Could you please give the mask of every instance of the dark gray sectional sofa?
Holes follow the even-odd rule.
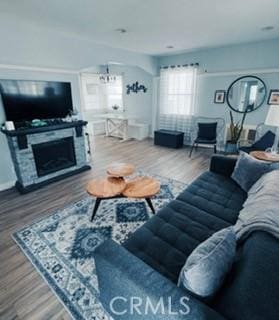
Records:
[[[223,285],[214,297],[204,300],[196,297],[186,290],[182,290],[176,286],[180,271],[190,253],[201,243],[217,231],[235,223],[247,195],[230,177],[235,165],[236,159],[220,156],[213,156],[211,161],[210,170],[202,174],[178,196],[140,228],[121,246],[110,240],[106,241],[96,249],[96,255],[95,259],[100,290],[100,299],[107,311],[116,319],[180,319],[199,320],[208,319],[255,320],[279,320],[279,241],[267,233],[259,231],[253,233],[244,242],[239,244],[234,264]],[[165,301],[172,296],[173,315],[165,312],[145,315],[143,311],[135,314],[123,313],[119,315],[112,312],[110,303],[115,296],[122,296],[115,305],[117,309],[123,311],[130,298],[135,296],[144,299],[148,296],[155,304],[162,296]],[[178,311],[181,306],[178,302],[182,296],[188,296],[189,313],[182,315]]]

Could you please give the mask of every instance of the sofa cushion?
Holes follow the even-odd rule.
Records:
[[[240,246],[237,252],[236,260],[232,267],[231,271],[226,278],[221,288],[210,304],[214,309],[222,314],[225,318],[233,320],[248,320],[246,319],[261,320],[265,319],[272,320],[277,320],[279,313],[279,305],[278,301],[279,293],[279,260],[278,249],[279,244],[278,240],[266,232],[258,231],[251,234],[249,238]]]
[[[236,236],[233,227],[225,228],[215,233],[209,238],[198,246],[191,254],[188,258],[180,273],[178,284],[179,287],[185,288],[196,295],[203,297],[208,297],[213,296],[220,287],[226,275],[229,271],[234,260],[236,248]]]
[[[238,183],[241,188],[245,191],[248,192],[255,182],[263,175],[272,169],[270,163],[263,161],[257,159],[242,151],[239,156],[234,170],[231,177],[234,181]]]
[[[211,172],[205,172],[199,177],[189,186],[175,199],[162,209],[133,234],[130,237],[124,244],[128,250],[148,264],[153,268],[177,284],[180,271],[189,255],[200,243],[204,241],[217,231],[227,227],[235,223],[247,195],[233,180],[225,176]]]

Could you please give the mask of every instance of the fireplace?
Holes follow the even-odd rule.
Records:
[[[89,159],[87,155],[90,151],[84,128],[87,122],[78,119],[77,121],[56,123],[40,127],[29,127],[16,130],[0,130],[6,135],[13,162],[17,180],[15,185],[19,192],[23,194],[29,192],[78,173],[91,169],[88,163]]]
[[[51,173],[65,169],[76,165],[76,161],[73,137],[68,137],[60,139],[33,145],[32,146],[33,153],[38,177],[42,177]]]

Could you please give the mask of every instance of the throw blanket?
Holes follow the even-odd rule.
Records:
[[[270,233],[279,239],[279,170],[275,170],[263,175],[251,188],[248,193],[248,197],[243,206],[243,208],[240,212],[236,225],[234,227],[238,240],[242,240],[248,236],[252,232],[256,230],[262,230]]]

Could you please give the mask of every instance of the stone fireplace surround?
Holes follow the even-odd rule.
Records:
[[[85,134],[83,129],[87,122],[83,121],[76,121],[72,122],[42,127],[22,129],[9,131],[5,130],[1,131],[6,134],[17,178],[16,187],[20,193],[26,193],[39,188],[50,183],[64,178],[91,168],[87,163],[85,138]],[[37,171],[33,148],[41,144],[53,141],[61,141],[70,137],[73,139],[73,149],[75,160],[72,166],[44,175],[40,176]]]

